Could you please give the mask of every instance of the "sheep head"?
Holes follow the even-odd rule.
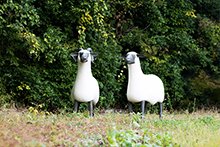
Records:
[[[128,65],[129,64],[133,64],[139,62],[140,62],[139,58],[146,58],[144,56],[132,51],[130,53],[129,51],[126,55],[125,59]]]
[[[71,55],[74,60],[77,61],[77,60],[82,63],[89,62],[93,62],[96,57],[96,56],[93,52],[91,48],[83,49],[81,47],[77,53],[72,53]]]

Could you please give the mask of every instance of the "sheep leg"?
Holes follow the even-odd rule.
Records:
[[[94,116],[93,107],[93,101],[90,101],[89,104],[89,113],[90,117],[93,117]]]
[[[77,112],[78,112],[79,108],[79,104],[80,105],[78,101],[75,100],[74,103],[74,111]]]
[[[129,113],[132,113],[133,112],[132,103],[130,102],[128,102],[128,107]]]
[[[159,118],[161,119],[162,118],[162,114],[163,104],[161,101],[159,104],[160,108],[159,113]]]
[[[142,118],[144,118],[145,112],[145,101],[142,101],[141,104],[141,106]]]

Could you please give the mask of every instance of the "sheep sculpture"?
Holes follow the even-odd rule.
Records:
[[[74,60],[78,62],[78,68],[75,82],[71,92],[71,98],[74,102],[74,111],[78,112],[79,107],[80,103],[84,102],[88,102],[89,104],[89,114],[91,117],[94,116],[94,107],[97,103],[99,99],[99,86],[97,80],[93,77],[91,69],[91,62],[93,62],[95,57],[95,56],[93,53],[91,48],[87,48],[89,49],[80,49],[79,52],[70,54]]]
[[[147,75],[143,73],[141,68],[139,56],[136,52],[128,52],[125,58],[126,61],[128,66],[128,77],[127,94],[127,98],[129,102],[129,110],[132,111],[132,103],[134,103],[141,102],[141,106],[142,118],[144,117],[145,111],[145,103],[146,101],[153,105],[158,102],[160,107],[159,114],[160,119],[162,116],[162,103],[164,100],[164,86],[162,80],[157,76],[153,74],[147,74]]]

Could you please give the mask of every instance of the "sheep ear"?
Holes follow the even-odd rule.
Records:
[[[94,53],[93,52],[91,48],[87,48],[87,52],[88,50],[90,53]]]
[[[75,63],[77,61],[78,53],[71,53],[70,56],[74,59]]]
[[[137,54],[137,58],[138,57],[141,59],[145,59],[146,57],[146,56],[139,54]]]
[[[87,51],[89,51],[91,55],[91,60],[94,64],[94,60],[96,60],[97,56],[98,56],[96,52],[95,54],[91,48],[87,48]]]
[[[76,62],[78,57],[78,52],[84,49],[82,48],[77,48],[79,49],[75,49],[77,50],[69,55],[74,59],[75,63]]]
[[[96,54],[98,53],[91,53],[91,60],[94,64],[94,59],[95,61],[98,55]]]

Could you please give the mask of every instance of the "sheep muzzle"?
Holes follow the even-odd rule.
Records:
[[[87,53],[81,53],[83,52],[79,53],[79,57],[81,62],[87,62],[88,60],[89,54]]]
[[[125,59],[128,65],[129,64],[134,64],[135,62],[135,55],[130,55],[128,53]]]

